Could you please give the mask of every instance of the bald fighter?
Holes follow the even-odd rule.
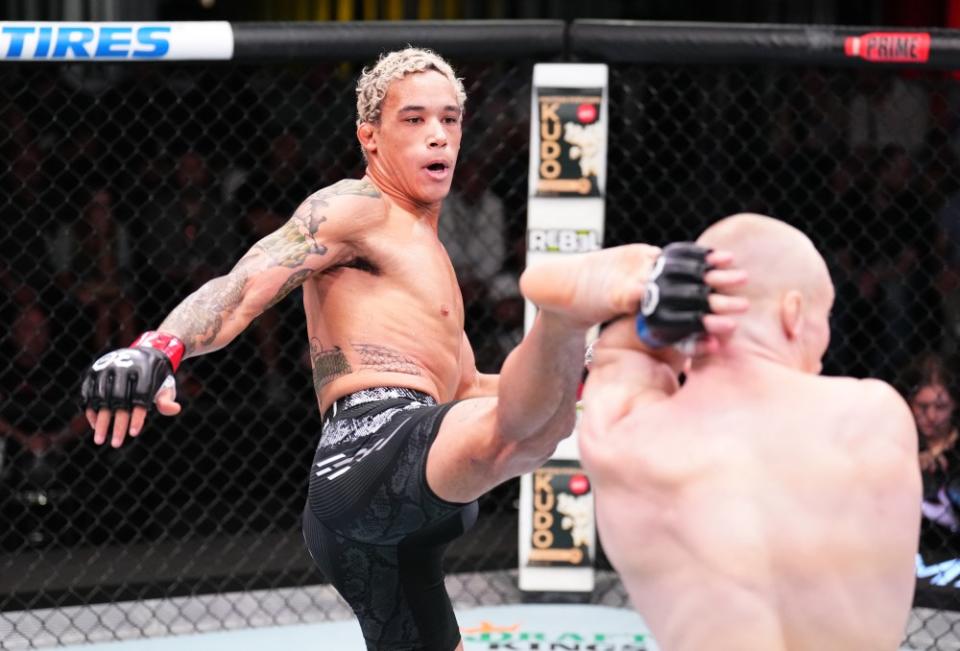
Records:
[[[672,348],[655,348],[639,343],[634,320],[622,318],[602,332],[585,389],[580,449],[596,490],[598,527],[606,552],[626,584],[633,603],[665,651],[771,651],[837,649],[896,650],[904,634],[914,588],[914,558],[918,542],[921,494],[915,426],[909,409],[897,392],[881,381],[819,376],[830,334],[828,320],[835,292],[825,263],[808,238],[790,226],[765,216],[741,214],[717,222],[697,242],[705,248],[729,250],[751,279],[732,293],[750,303],[732,336],[720,338],[709,354],[695,356],[681,388],[677,377],[686,360]]]

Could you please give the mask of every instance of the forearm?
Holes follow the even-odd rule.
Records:
[[[670,346],[654,351],[642,343],[635,333],[635,317],[625,317],[608,324],[595,344],[590,371],[583,393],[584,429],[596,434],[602,434],[624,417],[638,404],[663,399],[672,395],[679,389],[678,377],[687,359]]]
[[[596,351],[583,392],[583,413],[582,430],[590,435],[602,436],[641,404],[662,400],[671,396],[679,389],[677,369],[646,352],[634,349],[601,349]]]
[[[497,411],[498,429],[505,439],[519,441],[536,437],[546,437],[556,441],[570,434],[574,423],[577,390],[582,373],[585,348],[586,328],[573,325],[567,320],[547,311],[541,311],[527,336],[510,354],[504,362],[497,387],[498,405]]]
[[[246,274],[232,272],[227,275],[211,279],[181,302],[160,325],[159,331],[177,336],[185,345],[185,357],[195,356],[217,350],[225,346],[241,333],[260,312],[252,305],[245,289],[248,280]]]

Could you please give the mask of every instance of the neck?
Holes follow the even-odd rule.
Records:
[[[800,370],[794,360],[785,352],[753,342],[741,341],[722,344],[720,350],[707,356],[695,359],[687,376],[687,382],[697,384],[702,380],[709,382],[711,386],[740,386],[754,379],[762,383],[768,381],[765,377],[769,372],[777,370]]]
[[[366,169],[366,176],[377,188],[388,203],[393,204],[416,217],[429,220],[435,227],[438,221],[442,202],[429,203],[417,200],[406,193],[393,182],[389,174],[387,174],[376,165],[371,162]]]

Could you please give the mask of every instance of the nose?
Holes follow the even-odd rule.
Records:
[[[937,406],[932,404],[928,405],[921,405],[919,410],[923,417],[929,419],[933,419],[937,414]]]
[[[431,148],[444,148],[447,144],[447,135],[439,121],[433,121],[431,124],[431,130],[428,136],[428,146]]]

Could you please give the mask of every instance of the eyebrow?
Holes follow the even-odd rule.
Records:
[[[398,113],[415,112],[427,110],[425,106],[417,105],[406,105],[398,110]],[[453,112],[460,113],[460,107],[453,105],[447,105],[442,108],[442,112]]]

